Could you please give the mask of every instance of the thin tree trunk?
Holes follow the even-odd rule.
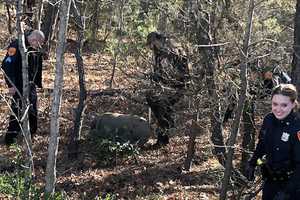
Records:
[[[251,152],[254,150],[255,144],[255,133],[256,131],[255,127],[254,114],[254,107],[253,109],[254,104],[254,100],[250,98],[247,99],[249,100],[246,100],[243,111],[243,121],[242,119],[243,125],[243,133],[244,131],[242,142],[242,148],[243,150],[242,155],[241,164],[240,168],[243,174],[245,174],[246,166],[248,159],[249,161],[250,156],[249,152]]]
[[[109,88],[112,89],[114,85],[114,80],[116,68],[118,56],[118,50],[115,49],[113,61],[113,66],[110,80],[109,84]]]
[[[21,55],[22,61],[22,70],[23,88],[23,92],[21,97],[22,101],[22,115],[21,119],[19,119],[22,124],[22,131],[21,131],[24,137],[26,146],[26,150],[27,154],[26,163],[28,171],[28,175],[30,175],[25,178],[25,192],[26,190],[25,198],[28,199],[30,195],[30,186],[32,181],[32,177],[34,174],[34,169],[32,152],[32,148],[31,135],[29,129],[29,119],[28,114],[29,106],[28,101],[29,103],[29,87],[28,66],[28,62],[26,52],[25,40],[23,26],[22,28],[21,21],[23,10],[24,0],[18,0],[16,6],[17,10],[16,14],[17,18],[17,24],[18,42],[19,50]]]
[[[222,185],[220,195],[220,200],[225,200],[227,195],[228,187],[231,174],[232,170],[232,162],[234,154],[234,147],[239,130],[241,118],[245,101],[246,100],[247,84],[247,71],[248,53],[248,49],[250,42],[252,28],[252,24],[255,5],[254,4],[254,0],[250,0],[249,2],[248,17],[248,23],[246,28],[245,37],[244,39],[242,51],[240,56],[242,61],[240,67],[240,76],[241,82],[240,97],[238,102],[236,115],[235,115],[233,127],[228,142],[228,151],[226,155],[226,159],[224,177],[222,181]]]
[[[46,3],[45,8],[44,13],[48,13],[46,14],[45,14],[42,20],[41,29],[43,32],[45,36],[45,52],[49,53],[49,52],[51,48],[51,39],[53,34],[54,28],[57,22],[58,14],[58,6],[55,4],[53,4],[48,1],[47,0],[47,5]]]
[[[34,23],[35,29],[40,30],[41,30],[41,21],[43,10],[43,0],[38,0],[37,7],[37,12],[35,12],[35,21]]]
[[[48,150],[48,155],[46,171],[46,179],[45,192],[47,196],[51,196],[55,193],[56,173],[56,165],[58,148],[59,140],[59,121],[62,93],[63,84],[64,64],[64,57],[65,41],[67,30],[71,0],[62,0],[61,3],[59,13],[60,21],[59,25],[58,42],[58,47],[56,51],[56,62],[55,79],[53,93],[53,99],[51,113],[50,132],[50,136]]]
[[[123,0],[119,0],[117,4],[117,9],[116,7],[117,13],[118,27],[117,31],[118,41],[116,47],[114,48],[114,52],[113,67],[111,76],[109,86],[111,88],[113,88],[114,80],[116,69],[118,62],[118,58],[120,54],[120,47],[123,34],[124,28],[124,15],[123,17],[124,9],[124,2]]]
[[[296,11],[294,21],[294,51],[292,65],[292,73],[291,71],[292,79],[292,83],[295,84],[296,87],[298,92],[298,100],[300,100],[300,0],[297,0],[296,7]]]
[[[187,156],[184,163],[184,169],[188,171],[190,170],[193,158],[194,158],[195,150],[196,139],[197,135],[203,134],[203,130],[201,126],[197,123],[199,122],[193,120],[190,128],[190,132],[188,145]]]
[[[100,26],[99,20],[100,8],[98,8],[102,5],[97,1],[93,1],[95,2],[92,2],[94,6],[92,7],[96,10],[93,11],[93,15],[90,17],[92,18],[90,22],[91,22],[91,37],[90,39],[92,43],[96,41],[97,39],[97,33]],[[94,43],[92,48],[94,51],[95,47],[95,46]]]
[[[139,3],[140,8],[139,11],[138,18],[139,20],[144,21],[147,15],[148,15],[149,9],[149,4],[150,4],[148,0],[140,0]]]
[[[7,12],[7,16],[8,20],[7,18],[7,23],[9,34],[12,34],[12,29],[11,24],[12,18],[11,20],[10,6],[8,2],[5,3],[5,4]]]
[[[87,95],[85,84],[85,75],[83,59],[81,53],[84,40],[84,38],[85,22],[84,17],[81,16],[78,9],[77,8],[75,3],[74,0],[72,1],[71,12],[73,13],[77,27],[77,46],[75,53],[77,68],[79,79],[79,84],[80,88],[79,95],[79,102],[77,107],[75,110],[74,128],[73,129],[70,136],[69,151],[69,157],[72,158],[76,158],[78,154],[78,149],[81,133],[82,124],[83,118],[83,113],[86,107],[85,103]]]
[[[22,70],[23,88],[22,105],[22,115],[21,115],[23,120],[22,127],[22,131],[24,135],[26,141],[27,143],[28,141],[30,153],[31,151],[31,136],[29,133],[29,125],[28,112],[24,112],[27,110],[29,99],[29,87],[28,66],[28,62],[26,52],[25,40],[23,26],[22,28],[21,21],[21,17],[23,12],[22,7],[23,9],[23,0],[18,0],[17,5],[17,24],[18,40],[18,44],[22,60]]]
[[[165,12],[167,11],[164,9],[162,9],[159,15],[158,24],[158,31],[162,33],[166,33],[168,20],[167,15]]]
[[[210,113],[211,129],[211,140],[214,144],[214,148],[213,153],[218,159],[221,164],[225,163],[224,162],[224,157],[225,153],[223,133],[223,129],[221,117],[220,112],[220,104],[218,95],[216,91],[217,90],[217,86],[215,82],[215,71],[216,65],[214,55],[215,55],[214,51],[215,51],[214,47],[208,47],[212,43],[211,34],[211,24],[210,17],[207,13],[203,18],[199,19],[198,29],[197,33],[198,37],[198,41],[197,41],[199,45],[207,45],[207,47],[199,47],[199,51],[202,56],[202,60],[205,71],[206,76],[205,80],[209,97],[212,99],[211,106],[212,112]]]

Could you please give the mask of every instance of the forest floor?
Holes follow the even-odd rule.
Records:
[[[121,158],[117,156],[113,165],[104,167],[98,164],[93,147],[90,142],[86,139],[89,131],[90,124],[95,114],[100,114],[104,112],[115,112],[140,115],[147,118],[148,109],[145,104],[133,102],[122,95],[96,95],[98,91],[108,90],[112,69],[112,59],[104,54],[84,54],[84,61],[86,76],[86,86],[88,91],[87,107],[83,121],[82,138],[79,148],[79,157],[75,160],[68,159],[67,152],[68,138],[73,126],[73,110],[77,107],[79,86],[78,82],[75,57],[71,53],[66,53],[64,83],[60,122],[60,137],[57,167],[57,191],[64,190],[70,199],[94,199],[98,196],[109,193],[117,196],[117,199],[174,200],[211,200],[218,199],[218,196],[223,174],[223,168],[212,154],[213,146],[210,141],[210,134],[205,134],[196,138],[196,151],[190,171],[183,170],[183,164],[187,154],[188,130],[184,121],[189,119],[182,119],[181,128],[177,129],[176,133],[171,139],[168,145],[158,149],[141,150],[135,158],[131,156]],[[43,188],[47,156],[47,150],[50,131],[51,94],[55,77],[55,55],[52,54],[49,60],[45,61],[43,76],[44,89],[38,89],[39,105],[39,127],[37,133],[33,138],[33,148],[35,169],[37,178],[34,180]],[[9,98],[6,94],[7,89],[1,73],[0,82],[1,99],[0,104],[0,137],[2,141],[0,145],[1,157],[8,159],[16,159],[16,152],[6,147],[3,143],[3,139],[8,122],[9,110],[8,106]],[[123,90],[136,87],[137,82],[131,81],[129,74],[125,74],[120,70],[116,71],[114,88]],[[4,30],[0,29],[1,58],[5,55],[5,47],[8,35]],[[154,137],[149,141],[149,145],[154,143]],[[0,197],[0,199],[9,199],[14,197]]]

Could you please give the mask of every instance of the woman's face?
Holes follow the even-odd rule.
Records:
[[[280,120],[283,119],[288,116],[295,106],[295,102],[292,102],[288,96],[286,96],[279,94],[277,94],[272,97],[272,112],[275,116],[276,118]]]

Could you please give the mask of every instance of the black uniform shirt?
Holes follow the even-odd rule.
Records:
[[[296,158],[293,151],[294,147],[296,147],[299,142],[297,135],[298,131],[300,131],[300,118],[293,112],[286,117],[286,118],[282,120],[278,120],[272,113],[268,114],[264,119],[260,132],[259,139],[256,149],[252,158],[250,162],[254,167],[258,158],[262,158],[266,154],[267,162],[274,170],[282,168],[288,162],[292,161],[294,162]],[[298,160],[300,164],[300,159],[297,158],[297,162]]]
[[[6,78],[8,77],[16,87],[18,90],[22,92],[22,84],[23,86],[22,77],[22,60],[20,52],[18,46],[18,40],[13,40],[9,45],[7,49],[7,53],[5,57],[2,62],[2,69],[3,69],[7,76],[5,79],[8,86],[8,87],[12,87],[12,85],[8,79]],[[30,47],[28,49],[28,57],[29,77],[29,81],[32,82],[39,87],[42,88],[42,53],[37,51]],[[25,42],[27,47],[29,46],[27,40]]]
[[[275,171],[283,171],[294,170],[294,173],[290,180],[286,190],[294,191],[296,187],[299,188],[300,180],[300,120],[299,115],[292,111],[284,120],[279,120],[270,112],[264,119],[260,133],[259,137],[259,141],[256,148],[250,163],[253,166],[255,166],[258,158],[262,158],[265,154],[266,158],[266,161],[270,168]]]

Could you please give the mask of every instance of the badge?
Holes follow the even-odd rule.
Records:
[[[12,61],[11,57],[7,57],[5,60],[6,63],[11,63]]]
[[[290,134],[285,132],[283,132],[281,138],[282,141],[287,142],[289,139]]]
[[[7,54],[10,56],[14,56],[16,53],[16,48],[14,47],[9,47],[7,51]]]
[[[298,131],[297,134],[298,139],[300,142],[300,131]]]

